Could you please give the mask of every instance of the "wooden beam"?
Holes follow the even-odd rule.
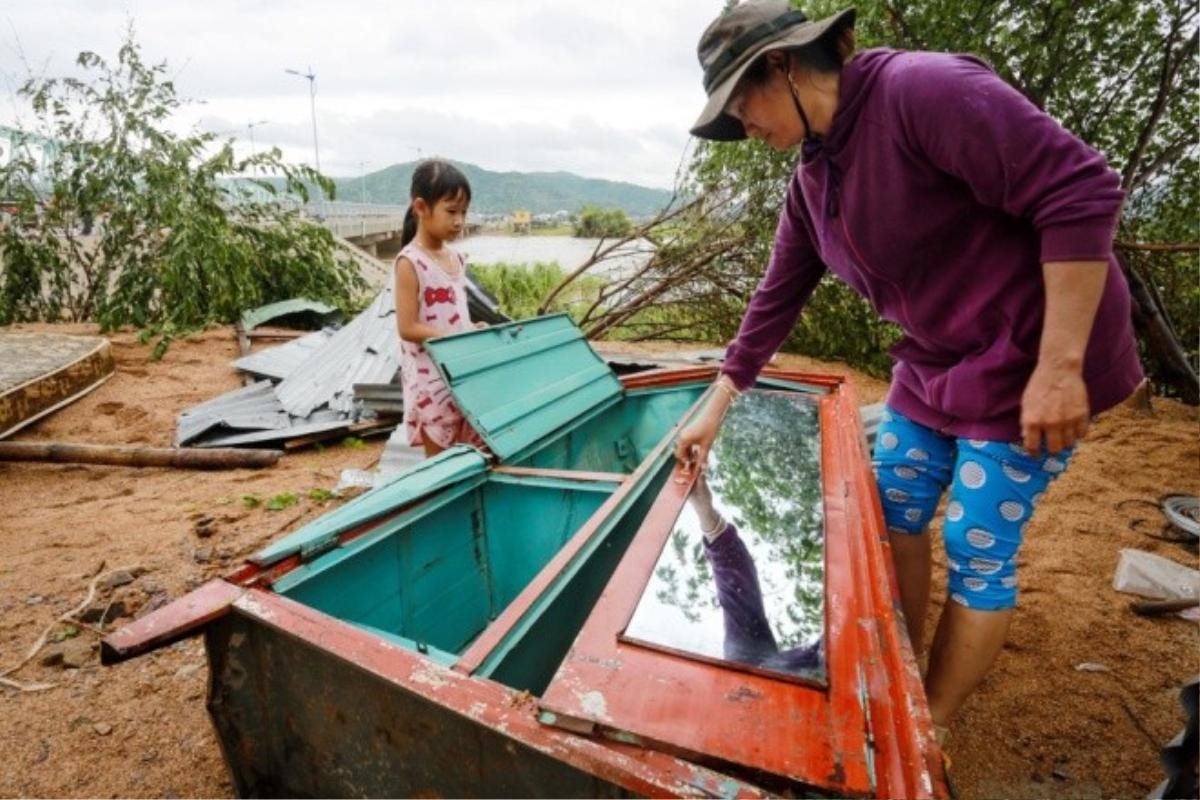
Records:
[[[48,462],[59,463],[84,463],[136,467],[166,467],[188,469],[217,469],[260,468],[273,466],[282,454],[279,450],[224,448],[197,449],[85,444],[56,442],[0,442],[0,461]]]

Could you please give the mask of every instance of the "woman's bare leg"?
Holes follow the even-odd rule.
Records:
[[[898,584],[902,610],[905,616],[908,633],[915,654],[919,661],[925,650],[925,621],[930,593],[931,569],[931,549],[929,532],[915,535],[894,533],[889,534],[889,541]]]
[[[948,598],[933,640],[925,686],[932,718],[935,725],[946,727],[954,714],[991,668],[1005,641],[1014,609],[988,610],[970,609]]]

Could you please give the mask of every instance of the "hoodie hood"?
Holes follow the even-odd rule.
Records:
[[[873,49],[858,53],[843,67],[839,81],[838,104],[829,132],[822,138],[811,137],[804,140],[801,149],[801,163],[808,164],[819,158],[827,158],[828,172],[825,195],[825,213],[832,218],[838,217],[840,210],[840,188],[843,171],[847,165],[840,162],[839,156],[854,130],[859,116],[867,102],[878,78],[888,63],[903,53],[888,49]]]
[[[855,128],[858,118],[883,70],[890,61],[903,54],[899,51],[881,48],[863,51],[855,55],[842,69],[838,94],[838,105],[829,131],[824,137],[806,140],[802,149],[802,160],[807,162],[821,155],[834,159],[840,153]]]

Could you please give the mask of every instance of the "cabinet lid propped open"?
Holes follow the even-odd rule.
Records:
[[[426,341],[425,346],[466,418],[501,462],[508,459],[597,408],[617,401],[623,392],[620,381],[607,364],[593,351],[581,332],[566,314],[556,314]]]

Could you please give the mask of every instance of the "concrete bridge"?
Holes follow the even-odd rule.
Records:
[[[303,206],[302,213],[330,229],[335,235],[348,241],[376,258],[391,259],[401,248],[400,243],[407,206],[332,201],[322,202],[318,201]],[[471,234],[479,228],[478,224],[468,222],[466,234]]]

